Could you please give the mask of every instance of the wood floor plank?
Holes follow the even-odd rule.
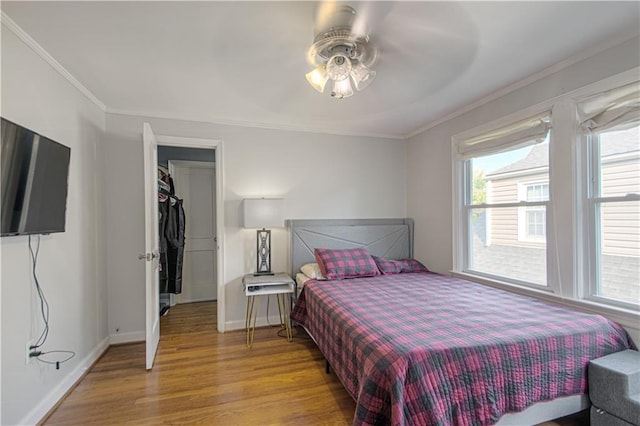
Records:
[[[157,425],[170,424],[241,425],[351,425],[355,404],[334,374],[325,374],[324,359],[314,343],[300,330],[296,330],[297,335],[291,343],[277,335],[278,327],[257,328],[253,348],[247,348],[244,331],[217,334],[216,302],[177,305],[171,308],[168,315],[161,317],[161,336],[154,368],[149,373],[145,369],[145,344],[112,346],[77,386],[45,421],[45,425]],[[546,426],[556,425],[571,426],[582,425],[587,417],[583,416],[544,424]]]

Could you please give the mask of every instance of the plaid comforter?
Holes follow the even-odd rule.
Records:
[[[600,316],[586,314],[544,303],[537,300],[455,278],[428,273],[412,273],[335,281],[307,281],[291,314],[291,318],[309,330],[329,363],[357,404],[353,424],[432,425],[487,425],[496,423],[504,413],[521,411],[534,403],[587,392],[587,367],[589,360],[632,347],[633,343],[622,327]]]

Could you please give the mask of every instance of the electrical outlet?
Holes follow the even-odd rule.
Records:
[[[33,343],[32,341],[28,341],[25,346],[25,364],[27,365],[31,363],[32,357],[30,357],[30,354],[32,350],[31,347]]]

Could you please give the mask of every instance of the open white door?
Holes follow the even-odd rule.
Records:
[[[158,271],[159,255],[159,238],[157,180],[157,142],[149,124],[144,122],[143,132],[145,199],[145,251],[144,258],[146,268],[145,272],[146,280],[145,284],[146,304],[146,369],[148,370],[152,368],[160,337],[159,302],[159,275]]]

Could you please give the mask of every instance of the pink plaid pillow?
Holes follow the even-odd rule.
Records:
[[[314,251],[315,258],[324,276],[328,279],[336,279],[366,277],[381,275],[378,267],[369,253],[364,247],[351,249],[332,249],[316,248]]]
[[[429,272],[429,270],[420,262],[415,259],[411,259],[393,260],[372,256],[382,273],[386,275],[392,274],[416,272]]]
[[[372,256],[382,274],[397,274],[402,272],[401,266],[400,262],[379,257],[375,256]]]
[[[422,263],[415,259],[409,258],[411,259],[405,259],[398,261],[402,263],[401,268],[401,273],[418,272],[430,272]]]

